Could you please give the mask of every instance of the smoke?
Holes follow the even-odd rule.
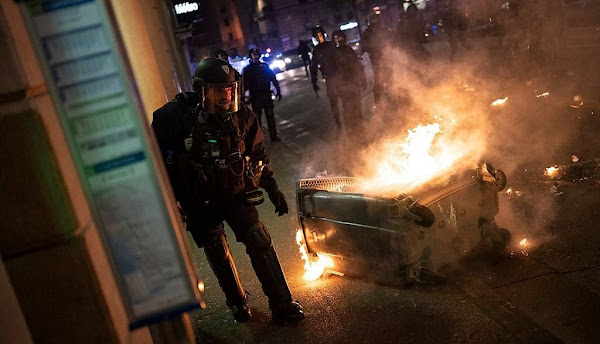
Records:
[[[571,156],[564,151],[576,135],[579,126],[569,105],[573,102],[573,86],[566,84],[556,85],[555,80],[538,70],[536,62],[528,56],[522,61],[513,59],[511,51],[473,51],[464,55],[462,61],[450,63],[437,58],[431,63],[426,56],[420,60],[405,50],[397,48],[386,48],[384,64],[393,68],[386,68],[386,97],[375,106],[361,139],[354,138],[344,146],[360,143],[361,148],[357,149],[356,159],[346,160],[344,168],[349,170],[351,175],[369,180],[378,179],[382,161],[391,160],[400,168],[417,169],[416,175],[425,175],[429,166],[425,164],[401,166],[397,164],[407,153],[398,154],[412,131],[420,125],[439,124],[440,130],[426,153],[436,157],[455,154],[453,164],[439,165],[453,171],[465,166],[471,166],[482,157],[486,157],[495,167],[503,170],[508,176],[509,184],[521,190],[521,195],[508,199],[504,193],[500,194],[501,204],[497,222],[512,231],[514,239],[529,238],[529,242],[538,244],[550,238],[547,230],[556,213],[554,195],[550,193],[552,184],[544,184],[543,167],[563,162]],[[379,187],[379,195],[398,194],[411,186],[410,182],[370,186],[370,190]],[[445,183],[445,179],[439,177],[453,173],[432,173],[432,182]],[[506,100],[503,104],[493,106],[494,100]]]
[[[544,25],[534,21],[527,25],[542,25],[540,30],[526,31],[512,18],[515,24],[504,26],[516,29],[501,36],[477,38],[479,43],[472,42],[473,50],[462,53],[457,61],[450,62],[442,56],[448,53],[446,41],[425,45],[433,58],[428,59],[426,54],[420,58],[401,48],[386,48],[383,63],[385,67],[385,97],[364,112],[365,121],[362,134],[341,135],[325,148],[329,177],[342,174],[371,180],[378,179],[382,161],[389,161],[386,166],[407,167],[399,163],[408,156],[401,151],[411,132],[420,125],[425,126],[437,123],[440,129],[432,141],[431,149],[424,153],[434,156],[438,153],[461,153],[445,174],[452,175],[459,165],[475,162],[484,157],[508,176],[507,189],[499,193],[500,212],[495,218],[496,224],[511,231],[513,241],[510,249],[516,254],[526,254],[553,237],[551,229],[561,211],[561,185],[544,176],[545,167],[569,163],[573,154],[584,160],[593,158],[598,153],[595,136],[599,125],[586,129],[593,119],[585,121],[590,112],[581,107],[592,97],[580,85],[599,64],[593,53],[566,47],[564,42],[558,42],[561,20],[546,14]],[[369,185],[383,195],[405,192],[410,183],[403,180],[400,184]],[[431,172],[425,164],[410,165],[417,176]],[[452,260],[457,257],[437,257],[436,266],[445,264],[440,259]],[[502,105],[492,106],[497,99],[507,99]],[[527,15],[539,19],[541,11]],[[431,173],[432,181],[445,182]],[[527,244],[518,244],[526,238]],[[532,42],[543,46],[530,46]]]
[[[388,190],[397,193],[435,176],[444,175],[444,169],[472,166],[484,155],[491,129],[489,116],[490,104],[494,98],[490,91],[478,86],[483,83],[474,76],[474,67],[469,64],[427,63],[428,55],[424,53],[420,56],[399,48],[386,48],[384,52],[384,64],[394,68],[387,68],[384,90],[385,96],[376,105],[365,129],[363,141],[366,147],[359,151],[358,158],[350,168],[353,175],[369,180],[377,180],[366,188],[370,190],[380,188],[380,194],[388,194]],[[430,127],[429,132],[424,132],[423,127]],[[436,177],[437,182],[444,181]]]

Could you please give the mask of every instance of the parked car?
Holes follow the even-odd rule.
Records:
[[[264,59],[265,62],[269,64],[270,68],[276,73],[279,73],[284,71],[302,67],[304,66],[302,59],[295,49],[291,49],[275,55],[271,55],[271,58]]]

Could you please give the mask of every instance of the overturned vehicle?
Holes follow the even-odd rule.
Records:
[[[337,274],[344,274],[390,285],[402,285],[414,282],[435,282],[444,278],[436,271],[443,265],[456,260],[484,242],[497,251],[505,250],[510,240],[510,232],[496,225],[494,218],[499,212],[498,193],[504,189],[507,181],[504,173],[483,160],[475,167],[463,170],[441,181],[433,180],[409,190],[404,190],[395,197],[380,197],[357,192],[360,179],[345,177],[300,179],[297,185],[297,202],[298,216],[302,237],[309,259],[316,260],[323,257],[329,257],[333,263],[325,272]]]

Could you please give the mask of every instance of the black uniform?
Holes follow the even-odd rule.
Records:
[[[450,0],[448,10],[446,21],[446,30],[448,37],[449,47],[450,51],[449,58],[452,62],[455,59],[459,41],[465,50],[470,50],[471,46],[467,40],[466,35],[468,28],[468,18],[456,0]]]
[[[330,76],[327,83],[328,90],[332,84],[335,91],[333,95],[332,104],[337,111],[337,99],[341,99],[346,127],[352,133],[361,133],[363,119],[361,107],[361,89],[366,88],[366,80],[363,67],[354,50],[350,47],[344,44],[339,46],[334,49],[334,59],[337,72]],[[339,128],[339,115],[334,113],[334,117]]]
[[[260,62],[252,62],[242,70],[245,91],[249,91],[251,106],[258,119],[260,125],[263,109],[266,118],[271,140],[278,141],[279,139],[277,133],[276,124],[274,114],[274,105],[271,96],[271,82],[276,89],[278,98],[280,95],[280,87],[275,75],[266,63]]]
[[[386,75],[385,76],[386,70],[383,60],[383,51],[388,38],[388,34],[383,28],[379,27],[379,23],[374,23],[367,28],[362,34],[361,41],[362,50],[368,53],[373,70],[374,78],[374,82],[373,93],[375,102],[378,102],[383,94],[385,87],[385,81],[390,77]]]
[[[424,25],[417,8],[415,4],[410,4],[402,17],[399,28],[400,37],[399,35],[400,43],[408,54],[417,61],[429,63],[431,59],[431,55],[424,46],[425,38],[423,28],[424,30]]]
[[[225,236],[223,221],[227,222],[235,234],[237,241],[244,243],[255,271],[269,300],[269,304],[275,319],[279,312],[289,310],[292,298],[268,231],[258,217],[257,208],[247,200],[247,191],[255,191],[258,186],[264,188],[273,202],[283,204],[274,197],[282,197],[269,164],[269,157],[265,149],[263,135],[256,116],[243,103],[239,111],[229,114],[209,114],[194,111],[194,101],[187,101],[192,98],[198,99],[197,93],[179,94],[176,99],[154,112],[152,124],[176,198],[180,203],[187,220],[187,229],[192,235],[198,247],[203,247],[209,262],[226,296],[227,302],[237,320],[244,321],[251,316],[246,304],[247,295],[241,285]],[[246,307],[246,312],[241,311],[241,320],[235,315],[242,307]],[[288,211],[284,199],[285,209],[280,209],[280,215]]]
[[[305,70],[307,76],[309,75],[308,68],[310,64],[310,55],[311,50],[306,41],[300,40],[297,49],[297,54],[301,56]]]
[[[329,41],[325,41],[318,44],[313,50],[313,55],[311,63],[311,81],[316,92],[320,88],[317,86],[318,74],[319,69],[323,78],[326,82],[326,93],[329,99],[333,117],[337,127],[340,129],[341,125],[339,111],[337,104],[339,96],[338,89],[336,85],[335,75],[338,67],[335,55],[335,46],[333,42]]]
[[[341,129],[340,113],[338,106],[338,99],[341,99],[346,117],[346,124],[350,127],[354,127],[361,124],[361,88],[366,85],[363,67],[355,53],[349,46],[343,45],[336,48],[333,42],[327,41],[317,45],[313,51],[313,57],[311,65],[311,80],[314,86],[317,82],[318,70],[320,70],[323,77],[326,81],[327,89],[327,95],[329,99],[333,117],[338,129]]]

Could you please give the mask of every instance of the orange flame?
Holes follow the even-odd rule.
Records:
[[[508,97],[503,98],[499,99],[498,99],[491,103],[491,106],[499,106],[505,104],[508,99]]]
[[[456,125],[455,119],[445,122],[449,124],[447,130],[442,130],[441,123],[421,124],[408,131],[403,141],[396,138],[382,142],[372,149],[368,157],[369,161],[380,161],[369,170],[370,176],[363,176],[365,182],[359,187],[363,193],[376,193],[382,195],[390,193],[396,193],[400,190],[406,192],[438,176],[451,167],[456,167],[463,163],[470,163],[469,158],[478,156],[481,145],[471,142],[477,135],[465,136],[452,132]]]
[[[538,95],[535,96],[538,98],[545,97],[549,96],[549,92],[544,92]]]
[[[304,237],[301,229],[299,229],[296,234],[296,241],[299,246],[299,250],[302,258],[305,262],[304,266],[305,272],[303,278],[308,281],[312,281],[318,279],[323,273],[326,268],[330,268],[334,266],[333,260],[329,257],[317,255],[317,259],[313,261],[309,259],[306,247],[304,243]]]
[[[544,173],[547,176],[551,178],[557,177],[559,172],[559,168],[557,166],[547,167]]]

